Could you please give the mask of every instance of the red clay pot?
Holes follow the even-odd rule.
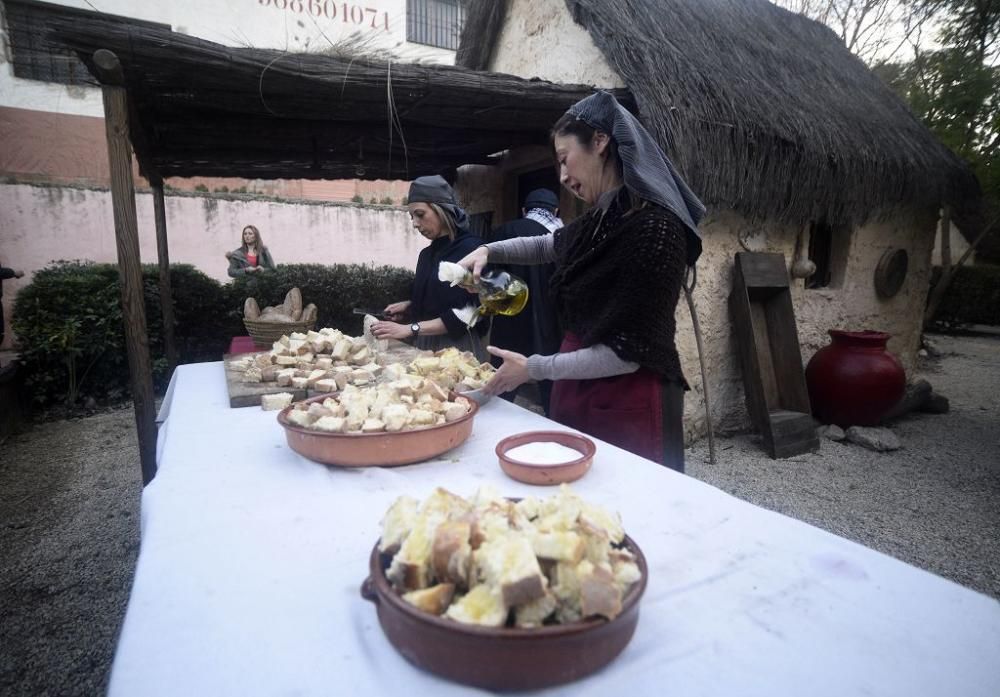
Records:
[[[833,342],[818,351],[808,363],[805,373],[813,414],[824,424],[835,424],[844,428],[854,425],[865,426],[876,426],[885,414],[898,402],[905,392],[906,379],[904,370],[898,359],[886,350],[886,343],[890,337],[888,333],[872,331],[853,332],[838,330],[828,330]]]

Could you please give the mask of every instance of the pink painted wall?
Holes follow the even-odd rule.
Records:
[[[165,197],[170,259],[172,263],[190,263],[218,281],[227,281],[225,252],[238,247],[241,228],[249,222],[257,226],[276,263],[351,263],[386,264],[414,269],[418,253],[427,243],[412,227],[405,209],[342,204],[294,203],[226,198],[221,196],[169,195]],[[30,282],[31,273],[58,259],[83,259],[102,262],[117,262],[110,192],[101,190],[9,184],[0,186],[0,261],[26,272],[26,278],[4,282],[4,307],[9,321],[16,291]],[[142,262],[157,262],[152,195],[139,193],[136,200]]]

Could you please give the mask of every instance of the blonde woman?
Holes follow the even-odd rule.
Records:
[[[240,247],[225,254],[229,261],[228,275],[234,278],[250,273],[254,273],[266,270],[274,270],[275,265],[268,249],[263,244],[259,230],[254,225],[247,225],[242,232],[242,243]]]
[[[414,228],[431,243],[419,253],[410,300],[391,303],[382,312],[386,319],[372,324],[372,332],[379,339],[411,340],[418,348],[432,350],[453,346],[474,352],[482,361],[487,358],[481,335],[490,323],[482,322],[471,330],[454,312],[478,301],[461,287],[453,287],[438,280],[438,267],[441,261],[457,262],[484,242],[469,231],[467,215],[458,205],[453,190],[441,176],[425,176],[412,181],[408,195],[408,210]]]

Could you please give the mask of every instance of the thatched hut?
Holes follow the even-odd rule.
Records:
[[[939,208],[948,203],[959,216],[971,217],[979,196],[976,181],[962,162],[933,137],[900,100],[823,25],[760,0],[501,0],[472,0],[457,62],[466,67],[562,82],[625,89],[634,97],[639,115],[708,206],[709,214],[701,226],[705,241],[696,297],[706,338],[709,381],[715,395],[714,418],[727,427],[745,425],[742,388],[726,299],[731,287],[734,254],[744,248],[784,253],[790,266],[798,243],[820,268],[812,277],[794,281],[793,299],[804,360],[825,343],[830,328],[879,329],[894,334],[890,346],[910,369],[917,353]],[[510,151],[493,177],[501,194],[490,201],[477,196],[474,205],[510,214],[519,177],[550,167],[551,158],[543,149]],[[910,266],[902,289],[892,298],[879,298],[872,278],[882,255],[896,248],[907,251]],[[701,390],[690,320],[683,307],[678,310],[679,348],[696,395]],[[688,399],[686,414],[690,433],[704,432],[700,400]]]

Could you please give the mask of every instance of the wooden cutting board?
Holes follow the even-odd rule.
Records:
[[[249,407],[253,406],[260,407],[262,395],[288,393],[293,394],[293,401],[297,401],[307,397],[307,391],[303,389],[296,390],[290,386],[286,387],[278,386],[276,382],[256,383],[247,383],[242,381],[242,373],[229,367],[230,360],[236,359],[250,354],[223,355],[227,388],[231,408]]]
[[[263,395],[283,393],[291,393],[295,402],[321,393],[317,391],[278,386],[275,382],[255,383],[247,383],[242,380],[242,372],[229,368],[229,361],[256,354],[228,354],[223,356],[228,394],[231,408],[259,407]],[[379,353],[379,362],[384,364],[396,362],[407,364],[417,357],[433,354],[432,352],[421,350],[403,342],[390,340],[386,350]],[[257,353],[266,353],[265,350]]]

